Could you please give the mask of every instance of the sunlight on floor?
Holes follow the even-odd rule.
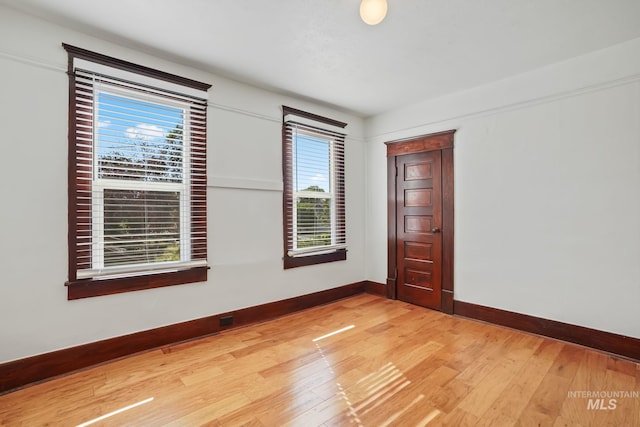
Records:
[[[436,409],[435,409],[426,417],[419,423],[415,426],[418,427],[422,427],[428,424],[433,420],[442,412]]]
[[[81,424],[75,427],[85,427],[110,417],[121,413],[134,408],[150,402],[155,398],[151,397],[144,400],[122,408],[91,420]]]
[[[412,383],[391,361],[376,371],[361,378],[353,385],[345,388],[340,382],[336,382],[337,394],[346,406],[346,412],[351,424],[362,427],[363,423],[361,418],[382,405]],[[350,325],[319,337],[312,340],[327,367],[330,374],[335,375],[332,364],[325,354],[318,342],[322,340],[354,328],[354,325]],[[380,427],[390,426],[404,414],[416,407],[426,396],[420,394],[408,404],[390,415]],[[439,415],[440,411],[434,410],[419,422],[419,426],[425,426]]]
[[[324,335],[313,339],[312,342],[316,342],[321,340],[338,334],[354,328],[356,326],[354,325],[349,325],[349,326],[342,328]]]
[[[356,387],[360,384],[366,387],[366,395],[364,400],[355,407],[355,411],[361,411],[362,416],[373,410],[395,395],[411,383],[393,363],[388,363],[376,372],[368,375],[356,383]]]

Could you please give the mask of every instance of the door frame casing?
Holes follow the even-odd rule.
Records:
[[[388,185],[387,191],[388,219],[388,252],[387,297],[391,299],[397,299],[397,217],[396,210],[397,196],[396,192],[397,182],[397,157],[404,155],[432,151],[441,151],[442,197],[442,291],[440,311],[453,315],[453,296],[454,282],[453,278],[454,254],[454,180],[453,157],[454,134],[456,129],[442,132],[424,135],[412,138],[385,142],[387,147]]]

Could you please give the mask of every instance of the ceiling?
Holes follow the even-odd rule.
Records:
[[[626,41],[640,36],[640,0],[389,0],[389,13],[379,26],[368,26],[359,19],[359,0],[0,0],[4,4],[80,31],[224,76],[286,94],[293,94],[366,117],[424,100],[463,90]]]

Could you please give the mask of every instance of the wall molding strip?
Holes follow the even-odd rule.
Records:
[[[386,285],[382,283],[371,281],[364,281],[364,291],[367,293],[380,296],[386,298]]]
[[[244,190],[271,191],[276,192],[283,192],[283,182],[281,181],[250,179],[248,178],[228,177],[214,176],[209,176],[207,186],[209,188],[235,189]]]
[[[640,362],[640,339],[561,322],[475,304],[455,300],[454,305],[454,315],[482,321],[548,337],[588,347],[633,360],[635,362]]]
[[[483,108],[478,108],[465,112],[446,116],[407,127],[399,128],[386,131],[369,136],[368,140],[379,140],[383,141],[399,134],[426,133],[425,129],[435,128],[441,125],[448,127],[452,126],[450,122],[462,120],[476,119],[493,115],[551,103],[565,99],[584,95],[621,86],[630,85],[640,82],[640,73],[635,73],[628,76],[605,81],[597,82],[580,87],[540,96],[527,98],[519,101],[508,102],[501,105]],[[411,135],[400,139],[411,139]],[[438,101],[438,98],[431,101]]]

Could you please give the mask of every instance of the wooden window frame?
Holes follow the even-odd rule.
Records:
[[[78,223],[78,178],[76,138],[76,80],[74,72],[74,60],[79,59],[163,81],[206,92],[212,85],[193,80],[83,49],[63,43],[63,47],[68,54],[69,102],[68,109],[68,191],[68,280],[65,284],[67,287],[69,300],[106,295],[169,286],[207,281],[208,266],[179,268],[171,271],[149,272],[133,275],[124,275],[116,277],[77,279],[79,264],[77,248],[79,233],[83,231]],[[191,218],[199,218],[198,226],[206,232],[206,175],[198,180],[198,184],[191,183]],[[192,158],[199,162],[206,162],[206,125],[205,130],[201,135],[192,137],[192,141],[202,144],[203,149],[193,153]],[[198,243],[192,242],[206,258],[206,235],[204,240]],[[206,108],[202,116],[206,122]]]
[[[292,203],[288,201],[293,199],[294,191],[294,184],[291,179],[292,175],[292,160],[288,155],[288,148],[292,141],[287,137],[286,126],[284,119],[286,115],[291,114],[325,124],[341,128],[345,128],[347,123],[342,122],[297,109],[286,106],[283,106],[283,123],[282,130],[283,152],[282,164],[283,166],[283,234],[284,252],[283,261],[284,269],[288,269],[298,267],[347,260],[347,249],[337,249],[333,251],[325,253],[294,257],[289,255],[289,251],[292,247],[292,243],[289,238],[290,230],[293,230],[294,224],[294,212]],[[344,201],[345,189],[344,176],[334,184],[336,197],[341,197]],[[346,227],[345,211],[338,211],[335,219],[337,227]]]

